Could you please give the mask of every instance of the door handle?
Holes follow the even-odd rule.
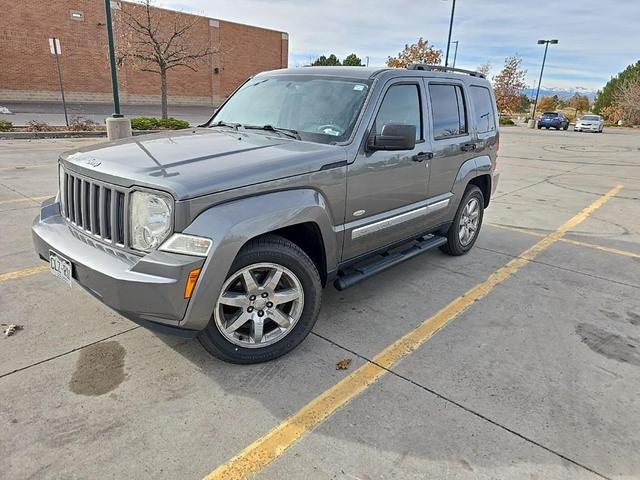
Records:
[[[472,151],[476,149],[476,145],[473,143],[470,143],[462,145],[461,150],[464,151]]]
[[[424,161],[426,159],[432,159],[433,157],[433,153],[431,152],[420,152],[415,155],[412,158],[413,161],[420,162]]]

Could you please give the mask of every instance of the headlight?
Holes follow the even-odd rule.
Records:
[[[201,237],[178,233],[174,233],[158,250],[164,251],[189,255],[201,256],[206,257],[212,244],[212,239]]]
[[[148,251],[156,249],[169,235],[172,229],[172,214],[173,202],[172,198],[164,194],[139,191],[135,191],[131,194],[130,203],[130,217],[131,247],[137,250]]]

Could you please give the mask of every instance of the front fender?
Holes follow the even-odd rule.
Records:
[[[285,227],[307,222],[316,223],[323,238],[328,271],[336,267],[338,259],[338,243],[326,202],[320,193],[311,189],[297,189],[271,193],[237,200],[210,208],[202,213],[185,229],[183,233],[207,237],[213,239],[213,246],[204,265],[184,318],[180,323],[181,327],[196,330],[203,330],[209,321],[217,298],[231,266],[239,251],[246,242],[260,235]]]

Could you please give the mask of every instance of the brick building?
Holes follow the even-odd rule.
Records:
[[[60,38],[61,50],[60,61],[63,74],[66,100],[70,102],[110,102],[112,98],[103,0],[0,0],[0,101],[59,101],[60,95],[54,56],[50,52],[49,37]],[[201,61],[196,72],[180,67],[169,71],[168,78],[169,105],[217,105],[248,77],[260,71],[288,67],[288,35],[282,32],[179,12],[162,10],[162,14],[177,17],[187,15],[197,20],[190,34],[201,44],[209,45],[214,53]],[[118,70],[121,101],[126,104],[160,103],[160,77],[156,74],[142,71],[136,66],[125,61]],[[130,3],[112,0],[114,23],[117,27],[119,9],[133,8]]]

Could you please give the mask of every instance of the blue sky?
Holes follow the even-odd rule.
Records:
[[[544,47],[536,44],[538,38],[557,38],[560,44],[550,46],[542,87],[599,89],[613,75],[640,59],[640,0],[528,0],[457,0],[455,21],[452,39],[460,41],[456,67],[473,68],[488,61],[492,66],[492,75],[499,71],[506,56],[517,54],[523,58],[523,67],[528,70],[528,83],[531,87],[537,81]],[[388,55],[396,55],[406,43],[414,43],[420,35],[445,52],[451,0],[419,0],[353,1],[325,0],[318,2],[287,0],[166,0],[159,3],[164,7],[202,14],[216,18],[251,24],[288,32],[290,36],[289,62],[291,66],[302,65],[321,54],[335,53],[341,58],[354,51],[361,58],[368,56],[370,65],[383,65]]]

